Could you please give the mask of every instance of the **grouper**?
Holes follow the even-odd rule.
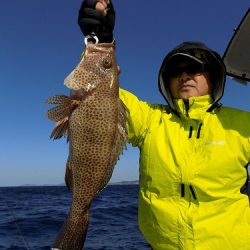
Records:
[[[71,91],[70,96],[62,95],[56,95],[48,99],[47,103],[57,105],[47,111],[47,117],[57,123],[50,136],[54,139],[58,139],[65,135],[69,143],[69,153],[66,165],[66,170],[65,179],[67,187],[72,191],[72,202],[66,219],[51,249],[74,250],[79,250],[83,248],[86,237],[89,220],[89,211],[94,197],[106,186],[110,179],[115,165],[127,142],[127,132],[126,127],[128,110],[119,97],[119,85],[118,80],[119,70],[116,62],[115,53],[115,45],[106,43],[93,44],[87,43],[84,55],[80,62],[65,80],[64,83]]]

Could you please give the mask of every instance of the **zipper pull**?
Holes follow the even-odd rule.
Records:
[[[185,106],[186,116],[189,117],[189,114],[188,114],[190,106],[189,104],[189,100],[185,100],[183,101]]]
[[[200,138],[201,128],[203,124],[201,123],[200,122],[197,132],[197,137],[195,138],[199,139]]]
[[[181,197],[185,197],[185,184],[181,183]]]
[[[192,138],[193,127],[191,125],[190,127],[189,134],[188,138]]]
[[[192,185],[189,185],[190,190],[192,195],[195,201],[196,199],[197,201],[197,197],[196,194]]]

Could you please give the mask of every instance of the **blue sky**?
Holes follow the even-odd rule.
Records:
[[[64,140],[50,141],[49,136],[54,124],[46,119],[45,112],[48,107],[43,101],[54,94],[67,94],[68,90],[63,86],[63,80],[77,64],[83,47],[83,37],[77,24],[78,10],[81,4],[81,0],[24,0],[2,0],[0,8],[0,62],[1,76],[0,109],[1,113],[0,170],[0,186],[4,186],[28,184],[57,184],[63,182],[65,165],[68,150],[68,146]],[[165,54],[171,49],[180,43],[187,40],[195,40],[202,41],[222,55],[236,27],[249,7],[249,0],[229,0],[191,1],[177,0],[173,1],[163,0],[148,1],[136,0],[113,0],[117,15],[115,34],[117,42],[117,54],[118,62],[121,68],[120,85],[134,93],[141,99],[157,103],[165,102],[158,91],[157,81],[158,71]],[[138,163],[139,155],[138,150],[129,146],[117,164],[111,181],[132,180],[138,179]],[[234,82],[228,77],[224,96],[222,102],[227,105],[250,111],[250,85],[244,86]]]

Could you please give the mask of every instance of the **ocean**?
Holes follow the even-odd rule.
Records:
[[[28,249],[37,250],[48,250],[53,242],[65,218],[70,205],[71,193],[63,186],[25,186],[21,187],[0,187],[0,250],[24,250]],[[137,226],[137,207],[138,185],[108,185],[94,200],[91,208],[90,223],[84,249],[89,250],[147,250],[151,249],[145,241]]]
[[[26,249],[39,250],[48,250],[50,246],[53,242],[65,218],[70,205],[71,193],[63,186],[25,186],[21,187],[0,187],[0,250],[22,250]],[[94,199],[91,209],[90,223],[84,249],[89,250],[146,250],[150,248],[139,231],[137,224],[137,207],[138,185],[109,185]]]

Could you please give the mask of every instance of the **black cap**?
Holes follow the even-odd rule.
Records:
[[[175,109],[172,98],[169,88],[167,70],[168,66],[175,60],[192,60],[198,63],[202,64],[206,64],[209,74],[210,80],[213,86],[212,91],[212,96],[214,103],[219,101],[223,95],[224,88],[226,76],[225,66],[219,54],[212,50],[202,43],[193,41],[188,41],[190,42],[185,42],[179,45],[167,54],[163,61],[159,72],[158,81],[159,90],[172,109]]]

